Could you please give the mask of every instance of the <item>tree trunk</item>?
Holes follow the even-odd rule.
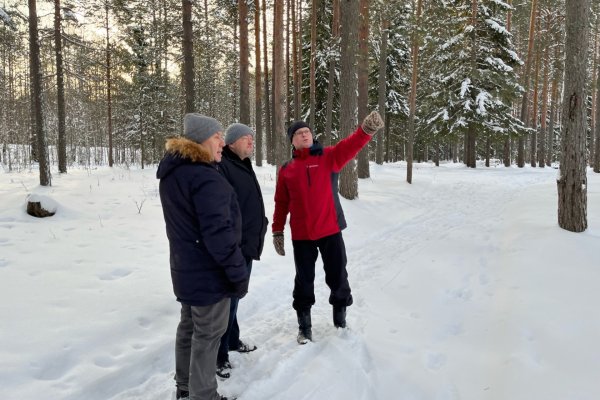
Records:
[[[600,126],[596,126],[595,131],[595,145],[594,160],[593,171],[596,173],[600,173]],[[598,111],[596,112],[598,113],[597,117],[600,118],[600,112]]]
[[[416,94],[417,92],[418,68],[419,46],[418,47],[419,39],[416,27],[420,26],[420,20],[422,5],[422,0],[417,0],[416,21],[416,25],[412,35],[412,48],[411,52],[412,58],[411,89],[409,100],[409,112],[408,131],[406,157],[407,163],[407,182],[412,184],[413,156],[414,135],[415,129]]]
[[[233,49],[232,50],[235,55],[239,50],[238,24],[233,24],[233,36],[232,45]],[[239,106],[237,102],[239,97],[235,96],[231,96],[232,103],[231,108],[232,113],[231,117],[233,121],[238,120],[239,116],[238,109],[239,111]],[[241,88],[238,88],[239,79],[234,79],[239,77],[239,75],[232,79],[231,80],[231,93],[236,93]]]
[[[240,113],[240,122],[247,125],[250,125],[250,85],[249,62],[249,48],[248,25],[248,9],[247,0],[238,0],[239,34],[239,42],[240,88],[240,101],[239,105]]]
[[[503,161],[505,167],[510,167],[511,163],[511,142],[512,138],[510,136],[505,139],[503,149]],[[509,9],[507,13],[507,19],[506,30],[511,33],[512,19],[512,9]],[[508,5],[512,7],[512,0],[507,0]]]
[[[109,4],[108,0],[105,0],[105,18],[106,40],[106,79],[107,101],[107,122],[108,144],[108,157],[109,167],[112,167],[114,163],[113,154],[114,150],[113,149],[112,114],[112,98],[111,63],[110,38],[109,13]]]
[[[340,4],[341,28],[341,62],[340,85],[340,98],[343,99],[340,112],[340,136],[345,137],[354,131],[357,125],[356,113],[357,111],[357,97],[356,60],[358,16],[358,0],[342,0]],[[347,199],[355,199],[358,195],[358,181],[355,160],[352,160],[341,170],[339,190],[341,195]]]
[[[387,10],[384,10],[381,21],[381,37],[378,78],[378,110],[384,121],[386,120],[386,108],[387,92],[386,88],[387,80],[387,50],[389,30],[389,21],[386,14]],[[384,139],[386,135],[380,134],[376,136],[377,143],[376,148],[376,163],[382,166],[383,162]]]
[[[208,0],[204,0],[204,9],[205,31],[205,39],[208,43],[211,39],[211,24],[212,24],[209,13],[209,9]],[[216,75],[212,68],[210,68],[206,71],[203,72],[207,74],[208,93],[212,93],[216,92],[216,81],[215,77]],[[209,98],[208,105],[208,115],[212,116],[215,115],[215,105],[213,100]],[[206,65],[213,65],[212,52],[208,51],[203,54],[206,58]]]
[[[535,46],[535,52],[536,56],[535,63],[534,84],[533,89],[533,100],[532,111],[531,126],[533,130],[531,137],[530,158],[530,163],[532,167],[537,167],[537,162],[536,158],[538,149],[537,151],[538,121],[539,93],[539,75],[541,59],[541,47],[539,41]],[[536,22],[537,26],[537,31],[540,32],[540,18],[537,18]]]
[[[64,69],[63,67],[62,44],[61,15],[60,0],[54,0],[55,9],[54,18],[54,35],[56,62],[57,90],[57,114],[58,124],[57,141],[58,169],[60,173],[67,173],[66,144],[65,113]]]
[[[360,11],[359,20],[359,32],[358,41],[359,45],[358,58],[358,121],[362,121],[368,114],[368,102],[369,98],[368,93],[369,61],[368,47],[369,37],[369,0],[359,0],[359,7]],[[357,174],[358,178],[363,179],[370,177],[369,162],[369,145],[367,145],[358,153]]]
[[[552,82],[551,96],[550,117],[548,132],[548,136],[547,143],[548,145],[546,161],[548,167],[550,167],[554,158],[554,148],[555,138],[554,127],[556,111],[556,106],[558,102],[558,97],[559,75],[562,75],[560,68],[558,68],[558,60],[559,50],[558,46],[555,46],[555,69]]]
[[[192,0],[182,0],[183,41],[182,45],[183,57],[183,76],[185,99],[185,113],[191,113],[195,111],[195,97],[194,74],[193,36],[192,19]]]
[[[283,17],[284,13],[283,6],[283,1],[277,1],[274,3],[273,38],[273,66],[272,70],[273,76],[273,123],[276,153],[275,160],[279,167],[286,159],[286,151],[289,145],[284,127],[285,101],[285,95],[286,91],[284,75],[284,62],[283,58],[284,54],[283,43]]]
[[[596,76],[598,60],[598,35],[599,23],[600,19],[596,17],[596,22],[594,32],[594,53],[592,73],[591,79],[592,83],[591,91],[592,95],[591,123],[591,130],[589,145],[589,151],[590,155],[589,160],[589,166],[592,167],[594,166],[594,158],[595,147],[594,145],[596,120],[596,109],[598,106],[597,102],[598,102],[596,86],[597,82]]]
[[[511,138],[507,137],[504,142],[503,151],[503,158],[504,166],[506,167],[510,167],[511,163]]]
[[[285,67],[286,91],[285,95],[286,103],[284,121],[290,121],[292,113],[292,85],[290,84],[290,80],[292,77],[292,68],[290,60],[290,52],[291,20],[291,4],[296,0],[286,0],[286,16],[285,20],[286,24],[285,33]]]
[[[300,14],[296,12],[296,0],[292,0],[292,53],[293,65],[292,69],[293,83],[293,91],[294,105],[293,120],[300,120],[301,107],[300,109],[301,78],[302,78],[300,70],[301,62],[298,58],[298,50],[299,46],[298,33],[298,27],[297,16]]]
[[[386,113],[385,120],[385,129],[384,127],[385,134],[385,139],[384,143],[385,147],[384,152],[384,162],[389,162],[391,159],[391,133],[390,122],[391,118],[390,117],[390,113]]]
[[[577,232],[585,231],[587,227],[587,186],[585,145],[586,147],[586,100],[585,85],[587,77],[588,47],[588,36],[589,0],[566,0],[566,33],[565,46],[566,50],[565,65],[565,70],[570,72],[565,76],[564,89],[560,167],[559,179],[557,180],[558,192],[558,222],[560,227],[566,230]]]
[[[521,109],[521,120],[527,127],[529,122],[528,113],[528,97],[530,82],[530,77],[533,54],[533,51],[536,16],[537,0],[532,0],[531,6],[530,23],[529,31],[528,50],[523,77],[524,86],[524,90]],[[521,136],[518,140],[518,145],[517,164],[520,168],[524,167],[525,161],[524,149],[525,143],[525,139]]]
[[[329,68],[328,87],[326,105],[326,115],[325,130],[323,133],[323,138],[322,142],[325,147],[331,144],[333,119],[333,106],[335,87],[336,58],[332,56],[330,62]],[[333,0],[333,12],[332,43],[338,43],[339,33],[339,16],[340,12],[339,5],[339,0]]]
[[[540,125],[541,125],[539,138],[538,155],[538,163],[539,167],[544,168],[545,164],[546,144],[546,125],[548,109],[548,99],[549,77],[549,48],[548,44],[549,40],[548,34],[546,33],[546,37],[544,42],[543,83],[541,100],[542,104],[541,114],[540,117],[541,121]],[[549,27],[548,14],[546,16],[546,31],[547,33]]]
[[[274,151],[275,147],[275,143],[273,143],[273,130],[271,110],[271,100],[269,82],[268,46],[267,35],[268,26],[266,22],[266,16],[267,12],[266,5],[266,0],[262,0],[262,10],[263,32],[263,56],[265,76],[264,82],[265,102],[265,117],[267,153],[267,163],[272,164],[276,164]]]
[[[316,30],[317,20],[318,0],[312,0],[311,15],[311,45],[309,81],[310,81],[310,107],[309,124],[311,129],[315,129],[316,117],[315,119],[316,107],[316,44],[317,28]]]
[[[44,123],[42,96],[42,80],[41,73],[40,52],[38,36],[38,26],[37,17],[36,0],[28,0],[29,10],[29,48],[30,52],[29,57],[31,82],[32,108],[31,112],[33,117],[39,168],[40,186],[51,186],[51,176],[48,155],[47,139],[43,123]]]
[[[600,173],[600,106],[596,106],[596,121],[597,121],[594,132],[591,134],[596,136],[595,139],[595,145],[593,163],[593,171],[596,173]],[[596,97],[600,102],[600,62],[597,67],[598,70],[596,76],[596,90],[597,92]]]
[[[255,38],[255,120],[256,132],[255,155],[255,162],[257,166],[262,166],[263,156],[263,142],[262,99],[261,65],[261,60],[260,53],[261,55],[260,34],[260,3],[256,0],[255,5],[254,21],[255,23],[254,28]]]
[[[7,43],[8,82],[8,103],[5,109],[7,114],[6,121],[7,125],[10,126],[14,124],[16,120],[15,93],[15,74],[14,61],[15,55],[12,49],[12,43]],[[7,143],[18,143],[15,130],[7,129]],[[11,155],[11,151],[7,150],[3,161],[8,163],[8,171],[12,173],[13,159]]]
[[[474,124],[470,123],[467,130],[465,142],[465,164],[469,167],[476,168],[476,140],[477,132]],[[474,29],[472,37],[471,54],[471,73],[475,74],[477,71],[477,51],[478,49],[477,44],[476,29]],[[477,21],[478,5],[477,0],[471,0],[471,6],[472,10],[471,23],[472,27],[477,27]],[[473,96],[472,100],[475,104],[475,99]]]

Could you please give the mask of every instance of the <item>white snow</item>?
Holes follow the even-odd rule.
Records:
[[[494,19],[488,18],[489,19],[485,19],[486,24],[492,29],[498,33],[502,35],[510,35],[510,33],[505,27],[501,25],[496,21]]]
[[[37,193],[31,193],[27,198],[27,202],[39,202],[41,207],[45,210],[51,213],[56,212],[59,206],[53,198],[43,194]]]
[[[583,233],[570,233],[557,227],[556,169],[502,167],[468,169],[459,164],[414,164],[412,185],[405,183],[405,163],[379,165],[371,164],[371,178],[359,182],[360,199],[342,202],[350,228],[344,231],[348,254],[348,269],[355,302],[348,310],[349,330],[334,330],[322,268],[317,268],[316,290],[317,302],[313,309],[314,342],[300,347],[295,340],[297,328],[291,298],[294,271],[291,243],[286,229],[287,257],[276,256],[268,234],[263,259],[254,264],[249,294],[240,302],[239,317],[243,339],[258,346],[258,350],[248,354],[231,353],[232,377],[219,383],[221,393],[245,400],[459,400],[597,399],[600,388],[599,318],[600,174],[588,173],[588,230]],[[54,218],[37,219],[26,215],[23,205],[29,193],[37,189],[38,172],[0,173],[0,380],[0,400],[166,400],[174,398],[174,339],[179,310],[171,289],[167,245],[154,168],[142,170],[101,167],[93,170],[71,169],[67,175],[53,174],[53,186],[43,193],[60,205]],[[256,167],[269,218],[273,212],[274,166]]]
[[[485,61],[491,66],[503,72],[512,72],[513,68],[505,64],[503,60],[497,57],[486,57]]]
[[[463,98],[465,95],[469,90],[471,83],[471,82],[470,78],[466,77],[461,83],[460,97]]]
[[[442,51],[443,50],[447,50],[450,47],[462,40],[464,36],[464,33],[459,33],[451,38],[445,43],[441,46]],[[466,34],[466,30],[465,28],[465,32]]]
[[[475,101],[476,105],[477,103],[477,108],[476,112],[481,115],[485,115],[487,113],[486,108],[486,102],[489,101],[490,97],[491,97],[489,93],[485,91],[480,91],[477,95]]]

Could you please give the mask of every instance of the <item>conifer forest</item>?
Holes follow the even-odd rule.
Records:
[[[183,114],[194,111],[217,118],[225,126],[233,122],[242,122],[256,129],[255,163],[278,165],[290,158],[290,148],[285,131],[291,120],[306,119],[321,143],[330,146],[349,133],[345,127],[357,125],[372,110],[379,110],[387,125],[343,172],[342,179],[369,178],[369,163],[407,162],[407,182],[412,182],[412,162],[456,162],[473,168],[489,166],[559,168],[559,202],[585,201],[585,176],[587,169],[600,173],[600,0],[193,0],[1,0],[0,5],[0,162],[6,171],[40,168],[40,185],[51,185],[51,173],[66,173],[72,166],[154,165],[163,156],[165,138],[182,133]],[[585,212],[563,217],[585,230]],[[346,198],[356,197],[352,189],[341,189]],[[356,92],[356,98],[342,98]]]

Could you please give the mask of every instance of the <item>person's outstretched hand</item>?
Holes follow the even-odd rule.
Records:
[[[365,117],[362,123],[362,128],[367,134],[372,135],[380,129],[384,127],[384,122],[380,115],[377,111],[372,111],[369,115]]]
[[[273,242],[275,249],[278,255],[285,256],[284,241],[284,237],[283,232],[273,232]]]

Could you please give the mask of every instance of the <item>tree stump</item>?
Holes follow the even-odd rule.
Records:
[[[27,206],[26,212],[30,215],[39,218],[49,217],[54,215],[56,211],[49,211],[43,208],[40,201],[28,201]]]

